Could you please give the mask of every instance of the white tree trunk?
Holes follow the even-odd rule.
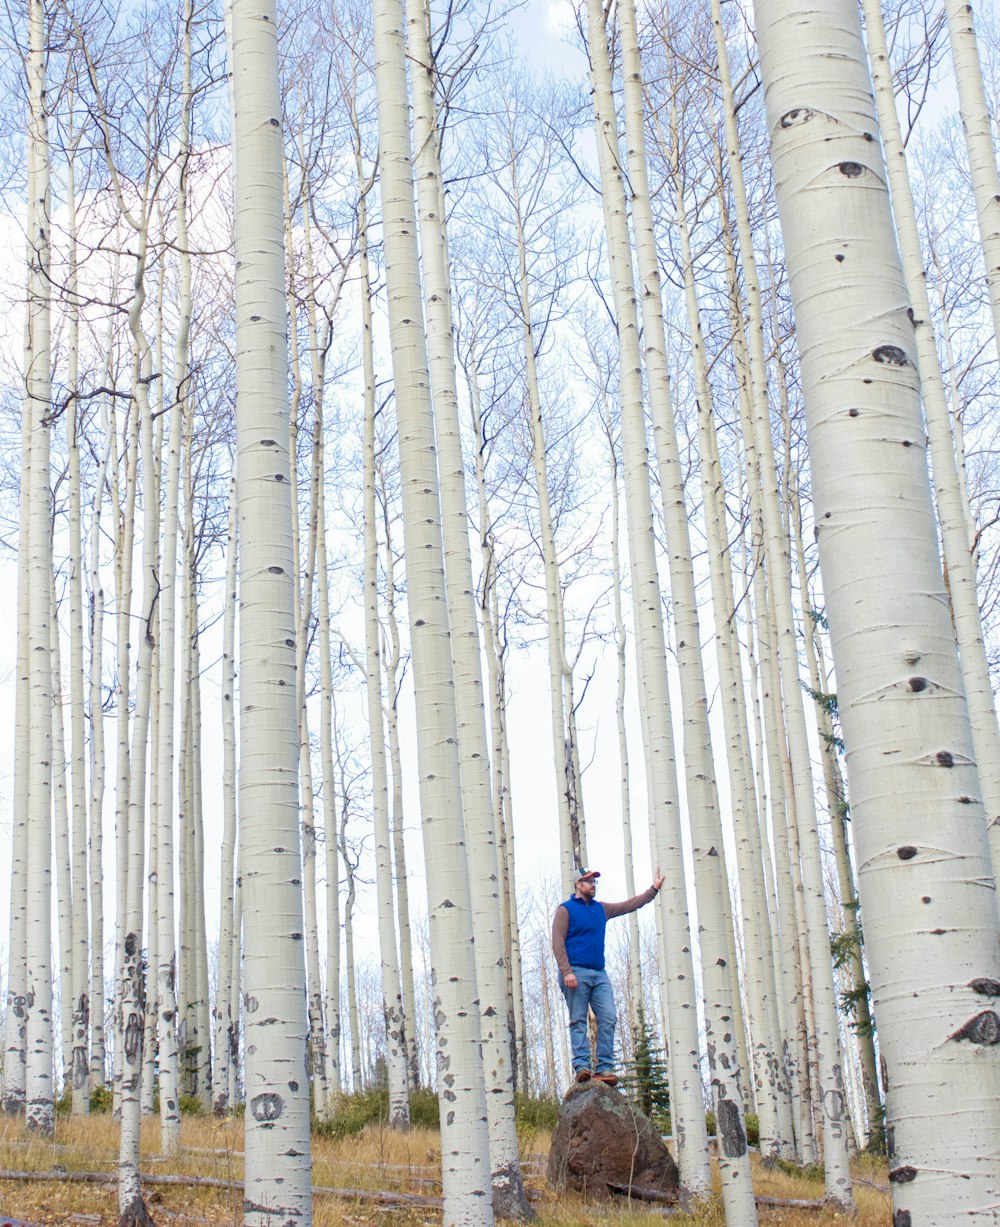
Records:
[[[986,809],[994,868],[1000,865],[1000,742],[977,593],[976,568],[969,546],[966,511],[956,460],[952,425],[936,343],[915,211],[892,87],[891,73],[880,6],[872,0],[862,0],[879,121],[907,291],[913,311],[913,325],[925,418],[930,442],[935,498],[941,533],[946,576],[974,742],[978,775]],[[1000,305],[1000,189],[984,99],[980,123],[985,121],[988,150],[977,150],[977,156],[993,166],[992,185],[986,203],[993,214],[994,265],[991,289],[995,311]],[[960,19],[953,4],[948,6],[950,18],[966,27],[964,36],[955,29],[952,44],[956,50],[971,40],[968,64],[956,57],[956,70],[963,79],[979,67],[974,55],[971,6],[964,2]],[[973,99],[961,92],[972,160],[975,128],[968,109]]]
[[[514,1109],[514,1080],[506,992],[506,977],[499,891],[501,879],[494,822],[475,587],[472,572],[464,462],[458,406],[444,194],[440,161],[440,137],[434,94],[436,71],[431,44],[430,15],[426,2],[411,7],[408,31],[414,110],[415,169],[424,285],[424,306],[441,490],[442,529],[461,770],[461,791],[465,820],[487,1109],[494,1214],[505,1219],[523,1219],[531,1216],[522,1183]]]
[[[305,1063],[307,1029],[297,785],[298,745],[295,675],[295,579],[292,568],[292,543],[282,200],[282,150],[276,16],[273,2],[250,9],[243,0],[233,0],[231,41],[236,278],[237,464],[240,552],[240,855],[244,932],[243,975],[246,1062],[245,1179],[244,1221],[248,1227],[267,1227],[279,1221],[311,1222],[309,1105]]]
[[[818,536],[843,728],[874,1002],[888,1078],[890,1172],[896,1223],[944,1224],[992,1215],[1000,1197],[996,1144],[1000,1130],[1000,1019],[991,1003],[1000,990],[1000,930],[961,678],[942,583],[926,465],[907,298],[898,258],[857,11],[847,0],[828,0],[805,13],[789,0],[757,5],[757,28],[778,199],[802,364]]]
[[[236,909],[237,783],[235,697],[236,693],[236,636],[238,541],[238,516],[236,482],[232,479],[229,490],[229,516],[226,559],[226,585],[223,624],[222,690],[223,786],[223,832],[220,901],[219,958],[215,1013],[215,1059],[213,1067],[213,1107],[217,1114],[224,1114],[234,1106],[233,1089],[235,1070],[239,1057],[237,1038],[239,1013],[232,1008],[234,984],[239,987],[239,921]]]
[[[1000,348],[1000,175],[988,101],[982,74],[971,0],[946,0],[945,7],[953,63],[975,201],[997,346]],[[999,816],[991,814],[991,820],[996,823]]]
[[[663,927],[665,970],[661,984],[666,994],[672,1108],[682,1190],[690,1197],[707,1196],[710,1186],[700,1068],[700,1049],[685,876],[682,854],[678,788],[667,681],[662,602],[654,548],[652,500],[643,408],[638,316],[625,208],[625,193],[619,159],[605,16],[599,0],[587,0],[587,29],[604,217],[621,356],[619,371],[629,559],[633,593],[633,612],[647,780],[651,844],[666,877],[656,911]]]
[[[30,615],[28,630],[28,717],[30,725],[26,799],[27,836],[25,847],[27,865],[25,1013],[25,1116],[27,1127],[47,1137],[54,1133],[51,913],[52,901],[52,743],[51,586],[50,395],[51,391],[50,302],[49,159],[45,70],[47,37],[46,16],[42,0],[31,0],[28,9],[28,299],[26,344],[24,358],[25,397],[22,405],[31,426],[29,478],[30,486],[25,548],[28,554],[26,574]]]
[[[810,980],[817,1025],[810,1035],[817,1053],[819,1085],[815,1088],[816,1100],[823,1113],[823,1157],[827,1200],[847,1208],[853,1204],[847,1152],[839,1036],[816,811],[798,659],[796,630],[792,608],[789,546],[779,506],[777,480],[770,429],[767,373],[759,283],[748,213],[719,0],[711,0],[724,100],[724,113],[730,172],[750,318],[749,358],[756,451],[761,470],[761,489],[768,585],[775,616],[781,699],[784,712],[792,786],[788,794],[800,851],[792,866],[801,865],[803,891],[795,893],[804,910]]]
[[[376,382],[368,247],[367,194],[371,184],[364,183],[359,133],[355,153],[359,192],[359,253],[364,389],[363,461],[364,471],[364,560],[365,670],[372,777],[376,878],[376,896],[389,1099],[389,1124],[398,1129],[409,1125],[409,1082],[405,1042],[406,1030],[413,1022],[405,1016],[396,934],[393,887],[393,863],[388,772],[382,694],[381,640],[378,607],[378,556],[376,490]],[[401,926],[409,921],[401,917]]]
[[[72,857],[73,920],[72,1001],[63,1003],[63,1010],[71,1014],[72,1044],[69,1073],[73,1115],[89,1113],[88,1045],[90,1024],[88,957],[91,945],[88,905],[88,835],[84,640],[82,498],[80,462],[80,412],[75,402],[67,406],[67,429],[69,508],[70,728],[70,758],[72,773]],[[68,384],[71,396],[79,390],[79,324],[75,144],[67,160],[66,207],[67,211],[68,259],[67,289],[70,300],[70,323]]]
[[[468,940],[472,921],[465,846],[458,738],[443,563],[438,482],[418,268],[401,7],[395,0],[379,0],[374,9],[380,171],[391,349],[398,424],[413,677],[417,711],[417,743],[428,896],[429,927],[434,971],[445,1224],[491,1225],[490,1163],[480,1042],[479,1007],[474,953]]]

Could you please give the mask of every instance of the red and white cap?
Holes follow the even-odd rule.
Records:
[[[585,880],[593,880],[598,878],[602,875],[599,870],[594,869],[587,867],[578,867],[574,872],[574,882]]]

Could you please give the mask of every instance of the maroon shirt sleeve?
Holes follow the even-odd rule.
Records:
[[[560,972],[564,977],[572,972],[572,968],[566,952],[565,943],[569,925],[569,914],[565,905],[560,904],[556,911],[553,919],[551,939],[552,948]]]
[[[602,902],[602,906],[605,912],[606,918],[609,919],[636,911],[650,902],[658,895],[658,888],[650,886],[646,891],[622,902],[610,903]]]

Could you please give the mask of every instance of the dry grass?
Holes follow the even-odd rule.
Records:
[[[438,1134],[422,1129],[403,1134],[371,1126],[361,1134],[341,1141],[313,1138],[314,1185],[435,1195],[438,1191],[435,1174],[440,1155]],[[52,1170],[114,1172],[118,1129],[111,1117],[96,1114],[88,1118],[59,1120],[55,1144],[40,1141],[11,1120],[0,1120],[0,1169],[23,1171]],[[0,1181],[0,1213],[32,1223],[105,1227],[117,1222],[114,1184]],[[242,1180],[242,1121],[184,1118],[181,1155],[168,1162],[158,1154],[158,1122],[143,1122],[143,1173],[200,1176],[236,1182]],[[574,1227],[593,1222],[645,1227],[662,1212],[653,1207],[597,1206],[551,1193],[543,1183],[548,1137],[539,1133],[526,1140],[524,1157],[527,1181],[539,1213],[538,1227]],[[235,1227],[242,1222],[242,1193],[236,1188],[212,1189],[194,1186],[147,1188],[147,1202],[157,1225]],[[419,1227],[440,1224],[440,1213],[422,1208],[387,1208],[327,1195],[316,1195],[314,1206],[315,1227]],[[891,1219],[884,1167],[864,1161],[857,1174],[871,1183],[856,1185],[859,1214],[853,1221],[859,1227],[881,1227]],[[785,1199],[821,1199],[823,1185],[814,1178],[757,1168],[757,1193]],[[788,1227],[826,1227],[845,1218],[833,1212],[762,1206],[760,1223]],[[712,1203],[691,1215],[670,1217],[677,1224],[724,1227],[721,1203]]]

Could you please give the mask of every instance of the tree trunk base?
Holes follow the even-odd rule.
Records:
[[[141,1195],[137,1195],[133,1201],[120,1215],[118,1227],[157,1227],[149,1212]]]
[[[532,1222],[537,1217],[527,1198],[519,1168],[513,1164],[492,1173],[492,1199],[495,1218],[524,1222]]]

